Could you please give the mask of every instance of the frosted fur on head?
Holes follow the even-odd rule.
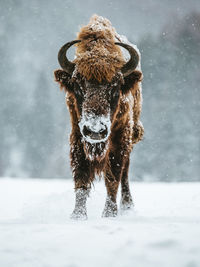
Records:
[[[125,62],[123,55],[120,48],[115,43],[116,39],[115,38],[117,34],[115,30],[112,26],[109,20],[104,18],[100,16],[94,15],[90,20],[89,24],[81,28],[80,32],[78,34],[77,39],[81,40],[81,42],[77,44],[76,57],[74,61],[76,65],[76,71],[86,78],[87,80],[94,79],[99,82],[106,81],[111,81],[117,71],[119,71]]]
[[[108,30],[110,32],[112,29],[114,36],[116,33],[116,32],[114,28],[112,26],[111,22],[107,19],[101,16],[99,16],[96,14],[94,14],[90,19],[88,26],[89,26],[92,31],[97,31],[95,32]]]

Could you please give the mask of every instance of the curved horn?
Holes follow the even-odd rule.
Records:
[[[75,40],[70,42],[69,42],[62,46],[58,53],[58,59],[59,63],[63,70],[65,70],[67,73],[72,74],[74,70],[75,66],[75,63],[72,62],[67,59],[66,53],[69,48],[73,45],[79,42],[82,42],[79,40]]]
[[[130,74],[134,71],[138,64],[139,60],[139,56],[136,50],[131,46],[130,45],[118,42],[115,43],[115,44],[123,47],[128,50],[128,53],[129,51],[131,58],[130,56],[130,60],[121,68],[121,71],[124,77],[128,76]]]

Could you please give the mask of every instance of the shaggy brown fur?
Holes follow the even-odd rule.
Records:
[[[70,153],[71,157],[71,164],[75,182],[76,196],[76,204],[72,217],[77,218],[86,217],[86,200],[91,184],[95,177],[95,173],[99,174],[103,172],[108,195],[104,209],[103,216],[116,216],[117,212],[116,199],[119,184],[120,180],[122,193],[121,204],[123,208],[129,208],[132,204],[132,198],[130,192],[128,180],[129,156],[134,144],[140,141],[143,135],[143,128],[139,120],[141,111],[141,87],[142,73],[138,70],[133,71],[128,77],[122,77],[120,70],[125,61],[119,47],[114,44],[116,33],[109,21],[97,16],[93,16],[89,24],[81,29],[78,38],[82,41],[77,46],[75,63],[76,67],[72,77],[69,74],[62,70],[55,71],[55,79],[67,93],[66,103],[69,109],[71,119],[72,129],[70,140],[71,149]],[[110,136],[106,141],[92,144],[83,139],[80,129],[80,122],[85,114],[95,114],[95,116],[110,116],[111,124]]]
[[[77,44],[77,49],[76,53],[77,57],[75,61],[78,70],[80,74],[84,76],[87,80],[94,79],[101,83],[104,80],[110,82],[118,70],[122,67],[125,62],[120,48],[114,44],[115,42],[115,37],[116,33],[115,30],[107,19],[102,19],[97,16],[93,16],[90,21],[88,25],[83,27],[77,37],[78,40],[81,40],[81,42]]]

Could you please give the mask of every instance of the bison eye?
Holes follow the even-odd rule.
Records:
[[[76,84],[75,84],[74,88],[74,92],[75,96],[79,98],[83,98],[83,93],[80,87]]]
[[[110,99],[111,110],[115,110],[115,109],[117,105],[119,100],[120,92],[119,87],[114,87],[111,92],[111,101]]]
[[[118,87],[114,87],[112,90],[111,95],[111,101],[116,100],[118,100],[119,96],[119,88]]]

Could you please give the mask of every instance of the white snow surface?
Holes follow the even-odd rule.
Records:
[[[3,178],[0,181],[0,267],[7,267],[95,267],[134,267],[175,267],[196,267],[200,265],[200,183],[181,183],[177,184],[155,183],[131,183],[131,189],[135,204],[135,209],[124,214],[120,214],[115,218],[101,218],[106,197],[105,188],[103,182],[96,182],[88,200],[88,221],[74,221],[69,218],[74,206],[74,193],[72,181],[68,180],[15,179]],[[121,200],[118,195],[118,202]]]

